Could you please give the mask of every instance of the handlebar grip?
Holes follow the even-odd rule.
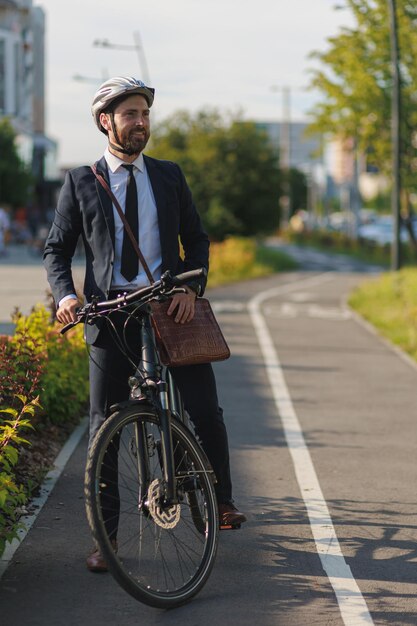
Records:
[[[79,322],[80,321],[75,321],[77,322],[71,322],[60,329],[60,334],[63,335],[72,328],[76,326]]]
[[[180,274],[172,278],[172,282],[174,286],[179,286],[191,281],[207,276],[207,270],[204,268],[200,268],[195,270],[191,270]]]

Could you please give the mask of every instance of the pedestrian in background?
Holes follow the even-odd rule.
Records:
[[[10,231],[11,225],[10,219],[8,213],[5,208],[0,207],[0,257],[3,257],[7,255],[6,248]]]

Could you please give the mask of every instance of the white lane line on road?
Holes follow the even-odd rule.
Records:
[[[52,491],[57,481],[88,427],[88,419],[86,416],[72,433],[64,445],[54,462],[54,468],[48,473],[43,482],[40,489],[40,495],[31,501],[31,506],[35,508],[35,512],[31,515],[22,517],[21,520],[25,527],[17,531],[18,538],[7,544],[5,549],[0,559],[0,580],[5,572],[19,546],[30,530],[40,512]]]
[[[261,310],[261,304],[270,298],[298,289],[321,284],[334,278],[334,274],[326,273],[312,278],[274,288],[261,292],[251,299],[248,306],[252,322],[258,338],[276,406],[281,419],[286,440],[292,459],[298,484],[308,513],[312,532],[320,560],[334,591],[345,626],[358,626],[374,624],[364,598],[343,555],[323,493],[308,449],[303,434],[301,426],[295,411],[274,344]]]

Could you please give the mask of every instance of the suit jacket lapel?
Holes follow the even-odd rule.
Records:
[[[102,186],[97,179],[95,181],[97,193],[99,198],[100,203],[107,226],[114,249],[115,243],[115,229],[113,208],[111,199],[104,188]],[[108,184],[110,185],[107,164],[104,156],[96,163],[97,171],[102,174]]]

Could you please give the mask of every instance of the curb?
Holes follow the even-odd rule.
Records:
[[[17,532],[18,538],[13,539],[12,542],[6,544],[5,550],[0,558],[0,579],[1,579],[12,559],[16,551],[29,532],[37,517],[42,509],[69,460],[87,429],[89,420],[88,417],[84,417],[80,424],[74,430],[67,440],[54,462],[54,468],[48,472],[40,488],[40,495],[31,501],[31,506],[36,507],[36,512],[27,516],[22,516],[21,520],[25,527]]]

